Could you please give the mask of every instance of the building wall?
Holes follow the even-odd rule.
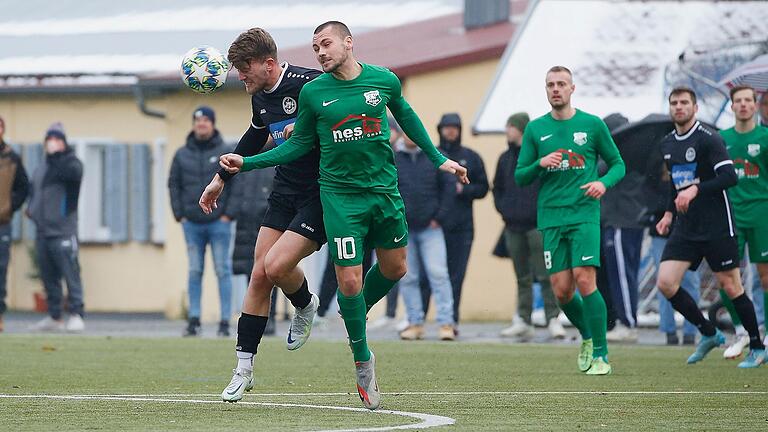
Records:
[[[142,115],[131,96],[4,96],[0,101],[0,115],[6,119],[6,142],[39,143],[47,127],[52,121],[62,121],[71,140],[82,138],[105,138],[128,143],[147,143],[166,142],[164,160],[166,178],[174,152],[183,144],[191,126],[191,113],[198,105],[207,104],[216,110],[218,128],[225,138],[236,140],[245,130],[250,120],[249,100],[241,90],[226,90],[211,96],[202,96],[184,91],[149,98],[150,108],[166,113],[165,120]],[[117,244],[83,244],[80,255],[87,311],[163,311],[170,317],[182,317],[185,301],[187,265],[186,248],[181,229],[173,218],[166,198],[166,242],[162,245],[132,242]],[[502,136],[471,137],[471,123],[496,70],[497,60],[492,60],[410,77],[404,81],[404,93],[437,143],[436,123],[444,111],[460,112],[464,122],[463,138],[466,145],[478,151],[485,162],[489,180],[493,178],[497,157],[506,147]],[[515,285],[510,261],[492,257],[490,253],[502,228],[501,220],[495,210],[490,194],[475,204],[476,236],[464,289],[462,316],[468,320],[510,319],[514,310]],[[29,254],[30,242],[22,240],[13,246],[8,285],[9,289],[8,302],[11,308],[30,309],[34,308],[33,293],[43,291],[39,280],[29,278],[33,270]],[[203,320],[218,320],[218,297],[212,263],[208,254],[203,286]],[[380,307],[371,316],[381,313]]]

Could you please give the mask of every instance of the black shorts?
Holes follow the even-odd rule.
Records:
[[[269,206],[262,221],[261,226],[272,228],[281,231],[292,231],[308,239],[315,241],[318,245],[318,250],[327,241],[324,227],[322,207],[320,200],[319,193],[316,192],[310,195],[300,194],[285,194],[273,192],[268,199]]]
[[[691,263],[690,269],[695,271],[701,263],[702,259],[706,259],[713,272],[720,272],[739,267],[739,252],[737,239],[734,237],[726,237],[714,240],[699,241],[686,239],[681,236],[676,236],[672,235],[667,242],[661,257],[661,261],[667,261],[671,260],[680,261],[686,261]]]

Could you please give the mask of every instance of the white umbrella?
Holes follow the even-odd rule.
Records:
[[[757,91],[761,93],[768,91],[768,54],[764,54],[750,61],[739,66],[726,75],[719,83],[722,87],[732,88],[738,85],[748,85],[752,87]]]

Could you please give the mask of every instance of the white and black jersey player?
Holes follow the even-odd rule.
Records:
[[[318,185],[319,146],[305,156],[291,163],[277,167],[268,209],[260,226],[254,253],[254,265],[238,323],[236,353],[238,362],[231,381],[222,393],[222,400],[236,403],[253,385],[253,360],[268,320],[272,285],[280,287],[296,309],[287,337],[287,349],[292,350],[300,348],[309,336],[319,301],[317,296],[309,292],[305,276],[298,264],[302,259],[316,251],[326,242]],[[322,72],[278,62],[276,44],[268,32],[259,28],[253,28],[239,35],[229,48],[228,57],[252,99],[252,121],[234,151],[243,156],[256,155],[270,141],[279,146],[290,134],[297,115],[299,93],[303,86]],[[206,213],[215,208],[217,199],[231,175],[222,169],[214,177],[201,196],[199,204]]]
[[[702,125],[696,119],[697,106],[695,92],[687,87],[674,88],[669,97],[670,113],[676,129],[660,142],[663,157],[672,179],[672,189],[667,211],[656,227],[660,235],[671,234],[663,252],[657,279],[658,288],[676,309],[703,334],[696,350],[688,359],[688,363],[700,362],[709,351],[725,342],[724,336],[711,322],[704,318],[696,303],[688,293],[680,288],[680,283],[687,269],[695,270],[703,259],[707,260],[722,287],[731,299],[750,336],[752,349],[765,349],[760,339],[754,308],[741,283],[738,247],[732,210],[726,190],[737,183],[738,178],[720,135]]]

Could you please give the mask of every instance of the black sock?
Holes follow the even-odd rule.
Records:
[[[749,335],[750,341],[750,349],[763,349],[765,348],[761,340],[754,308],[753,303],[745,293],[743,293],[738,298],[731,299],[738,316],[741,320],[742,324]]]
[[[285,294],[286,296],[294,307],[301,309],[305,308],[311,301],[311,294],[308,289],[308,283],[305,277],[299,289],[295,292],[291,294]]]
[[[256,354],[258,346],[264,333],[268,318],[263,316],[251,315],[243,312],[238,320],[237,333],[237,338],[236,351]]]
[[[714,325],[704,317],[693,298],[683,289],[679,288],[674,296],[668,299],[672,305],[674,309],[682,314],[684,318],[696,326],[701,333],[705,336],[712,336],[716,334],[716,329]]]

